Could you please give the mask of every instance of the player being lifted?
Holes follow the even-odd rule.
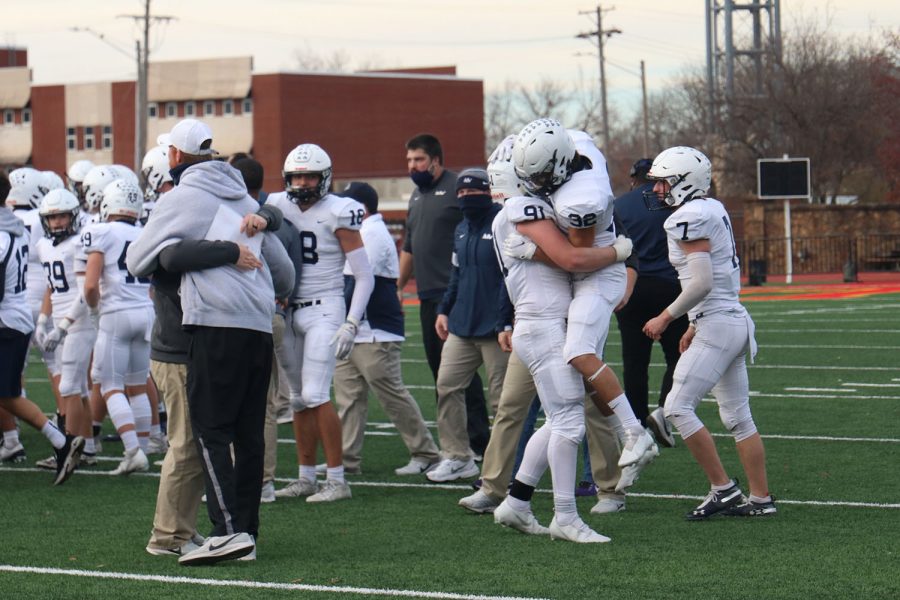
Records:
[[[756,352],[753,321],[739,300],[740,270],[730,219],[722,203],[707,195],[711,180],[711,163],[704,154],[691,147],[674,147],[661,152],[653,162],[647,178],[656,181],[653,192],[661,207],[674,211],[664,223],[668,241],[669,259],[678,272],[682,292],[665,310],[644,325],[645,334],[657,341],[672,320],[687,313],[691,324],[680,342],[681,355],[674,371],[673,384],[664,404],[664,415],[679,431],[686,445],[707,476],[712,488],[704,501],[685,517],[689,520],[700,520],[719,513],[740,516],[764,516],[776,514],[777,510],[768,488],[764,447],[750,411],[746,359],[748,351],[752,362]],[[700,401],[711,391],[718,404],[721,420],[734,437],[738,454],[749,482],[750,496],[745,500],[737,483],[728,477],[719,457],[712,437],[695,412]]]
[[[91,225],[82,233],[81,242],[87,257],[84,286],[84,297],[89,307],[100,310],[99,331],[94,351],[94,372],[110,416],[125,448],[124,458],[112,473],[118,475],[147,470],[150,465],[143,449],[148,441],[151,415],[147,389],[149,366],[149,344],[153,315],[152,303],[149,297],[149,279],[135,277],[128,272],[125,261],[128,246],[136,239],[140,231],[135,225],[142,213],[141,190],[132,183],[117,179],[104,188],[99,209],[100,222]]]
[[[290,324],[286,329],[282,362],[288,376],[299,467],[298,479],[275,493],[277,497],[308,496],[307,502],[327,502],[352,497],[344,477],[341,424],[330,398],[329,390],[337,358],[346,359],[352,350],[357,329],[374,286],[374,277],[359,233],[365,213],[364,207],[354,200],[330,194],[332,163],[327,153],[316,144],[302,144],[290,152],[285,161],[283,170],[286,192],[269,196],[268,202],[281,209],[285,216],[300,232],[303,247],[302,272],[291,300]],[[327,472],[325,484],[319,489],[315,471],[317,439],[321,439],[326,459]],[[349,307],[345,306],[343,270],[346,261],[356,282]]]

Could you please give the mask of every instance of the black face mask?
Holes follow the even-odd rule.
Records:
[[[421,171],[415,170],[410,173],[410,177],[414,183],[418,188],[425,189],[430,188],[434,180],[434,174],[429,170]]]
[[[459,205],[466,220],[475,221],[482,219],[488,212],[492,205],[492,196],[488,193],[482,194],[471,194],[458,198]]]

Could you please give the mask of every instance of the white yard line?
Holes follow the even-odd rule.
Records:
[[[331,586],[304,584],[249,581],[243,580],[217,579],[156,575],[108,571],[96,571],[8,565],[0,565],[0,571],[44,575],[51,575],[146,582],[197,585],[217,587],[336,593],[341,594],[370,595],[397,597],[428,598],[454,600],[540,600],[535,598],[511,596],[480,595],[379,588],[371,588],[344,586]]]
[[[786,391],[805,392],[822,392],[845,393],[852,393],[858,390],[847,388],[825,388],[803,387],[787,387],[783,389]]]

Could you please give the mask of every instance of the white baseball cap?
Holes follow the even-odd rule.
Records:
[[[162,134],[157,138],[157,142],[162,145],[175,147],[182,152],[193,155],[213,155],[219,153],[211,148],[212,138],[212,132],[208,125],[198,120],[192,119],[185,119],[178,122],[169,133]]]

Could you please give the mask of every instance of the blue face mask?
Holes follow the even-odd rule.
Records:
[[[470,194],[457,199],[464,216],[467,220],[474,221],[482,219],[489,211],[493,203],[492,198],[490,194]]]
[[[410,173],[410,177],[417,187],[422,188],[430,188],[434,180],[434,176],[429,170],[423,171],[414,170]]]

